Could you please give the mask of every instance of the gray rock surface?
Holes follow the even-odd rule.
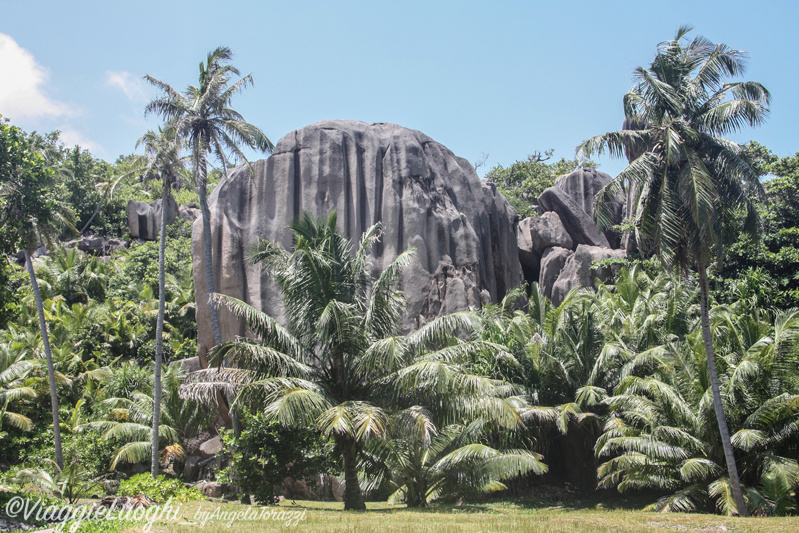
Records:
[[[554,182],[554,186],[564,190],[590,217],[594,216],[596,194],[606,185],[612,180],[611,176],[592,168],[579,168],[570,173],[559,176]]]
[[[223,449],[223,444],[220,436],[216,436],[200,444],[198,451],[201,458],[205,459],[217,454]]]
[[[100,236],[87,236],[79,239],[68,241],[63,244],[67,248],[76,248],[81,252],[88,253],[99,256],[109,256],[114,252],[121,249],[126,248],[127,244],[123,240],[112,238],[108,239]]]
[[[542,255],[545,249],[555,246],[570,249],[575,245],[556,212],[549,211],[538,217],[530,217],[521,221],[518,226],[517,241],[519,256],[526,278],[534,280],[538,279]]]
[[[178,211],[178,218],[192,222],[200,217],[201,213],[199,208],[196,204],[192,203],[191,204],[183,205],[179,206]]]
[[[157,240],[161,222],[161,212],[162,198],[150,203],[129,200],[127,207],[127,211],[129,232],[132,237],[144,240]],[[169,196],[167,203],[167,224],[172,224],[178,215],[178,206],[173,196]]]
[[[606,237],[598,230],[591,217],[565,190],[553,186],[543,191],[539,198],[539,205],[546,211],[553,211],[558,214],[559,218],[576,245],[583,244],[608,248],[610,245]]]
[[[611,176],[592,168],[579,168],[568,174],[559,176],[555,181],[554,185],[563,190],[579,205],[592,221],[595,219],[595,205],[596,197],[600,190],[613,180]],[[611,214],[611,224],[616,225],[622,222],[624,212],[624,201],[620,199],[615,199],[608,204]],[[602,231],[611,247],[615,248],[619,247],[619,235],[609,228]]]
[[[540,265],[540,272],[538,281],[540,289],[548,298],[552,299],[552,289],[560,274],[564,267],[567,260],[574,252],[568,249],[561,247],[550,247],[545,250],[541,258]]]
[[[392,124],[372,124],[339,120],[318,122],[285,135],[277,144],[271,158],[238,168],[222,179],[209,199],[212,233],[215,284],[217,292],[237,297],[283,320],[279,292],[258,267],[244,260],[250,246],[262,237],[291,248],[291,234],[286,226],[304,211],[322,217],[337,209],[339,230],[355,242],[375,221],[383,224],[384,236],[371,255],[373,271],[378,273],[401,252],[413,246],[417,252],[402,278],[408,306],[401,328],[408,332],[437,315],[480,305],[485,290],[495,303],[522,281],[516,242],[517,214],[492,184],[481,181],[469,162],[422,133]],[[199,353],[203,358],[212,339],[205,290],[201,219],[193,225],[193,248]],[[223,337],[229,339],[245,333],[243,322],[221,308],[220,315]]]
[[[608,268],[592,268],[593,262],[605,259],[626,257],[626,251],[585,245],[579,245],[573,255],[569,256],[557,280],[553,285],[551,298],[554,305],[559,305],[571,289],[578,286],[593,288],[596,279],[606,280],[611,273]]]

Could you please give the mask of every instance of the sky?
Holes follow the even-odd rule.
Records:
[[[622,96],[631,88],[633,68],[650,64],[659,42],[672,38],[678,26],[688,24],[696,33],[749,54],[749,67],[744,79],[761,82],[772,92],[771,116],[765,125],[730,136],[739,143],[754,139],[782,157],[799,151],[796,127],[799,122],[799,62],[791,55],[799,49],[799,2],[621,1],[369,1],[139,1],[135,2],[0,0],[0,113],[25,130],[47,132],[58,129],[65,144],[79,144],[107,161],[136,151],[136,140],[148,129],[158,126],[158,117],[144,117],[144,106],[159,93],[141,79],[146,73],[180,90],[197,82],[199,62],[216,46],[227,45],[235,52],[233,64],[256,82],[232,102],[247,120],[262,129],[273,142],[296,129],[327,118],[396,123],[423,132],[471,162],[485,161],[477,171],[481,175],[499,163],[505,167],[534,153],[553,149],[555,157],[573,158],[577,144],[595,135],[622,128]],[[624,167],[624,161],[598,157],[600,169],[614,175]],[[247,151],[249,159],[264,157]]]

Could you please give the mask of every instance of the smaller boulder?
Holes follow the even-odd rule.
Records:
[[[192,204],[183,205],[179,207],[178,212],[178,218],[192,222],[201,216],[201,212],[197,205],[192,203]]]
[[[187,458],[184,464],[183,471],[183,475],[185,480],[195,480],[200,469],[199,464],[201,462],[201,458],[198,456],[191,456]]]
[[[129,232],[132,237],[144,240],[157,240],[161,224],[162,206],[162,198],[151,203],[141,202],[129,200],[127,209]],[[169,196],[166,204],[167,214],[167,225],[171,224],[178,217],[178,206],[173,196]]]
[[[552,304],[560,305],[569,291],[573,288],[578,286],[593,288],[597,279],[605,280],[612,274],[609,268],[594,268],[594,262],[605,259],[626,257],[626,251],[585,245],[580,245],[573,254],[567,260],[552,289]]]
[[[223,449],[223,443],[220,436],[216,436],[202,443],[199,448],[199,455],[204,459],[208,458],[217,454]]]
[[[562,247],[550,247],[545,250],[541,259],[541,265],[539,277],[539,286],[544,295],[551,299],[553,287],[565,265],[567,260],[574,252]]]
[[[195,486],[204,496],[211,498],[221,498],[223,495],[223,484],[216,482],[204,482],[206,483],[201,483]]]

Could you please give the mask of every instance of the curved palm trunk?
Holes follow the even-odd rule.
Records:
[[[85,224],[81,230],[80,229],[79,235],[82,235],[88,228],[92,222],[99,212],[111,188],[109,185],[104,193],[90,218]]]
[[[159,243],[159,303],[157,319],[155,359],[153,413],[151,445],[151,473],[154,478],[158,475],[160,462],[159,445],[160,406],[162,394],[162,381],[163,335],[165,312],[165,257],[167,214],[166,204],[170,194],[170,181],[166,178],[163,185],[162,200],[162,212]]]
[[[48,377],[50,389],[52,417],[53,421],[54,443],[56,463],[62,471],[64,467],[62,452],[59,416],[59,405],[56,387],[54,365],[45,318],[42,300],[31,257],[27,249],[25,249],[24,253],[26,264],[34,294],[38,314],[40,331],[44,348],[48,370]]]
[[[207,141],[203,138],[199,138],[199,152],[197,158],[197,192],[199,197],[203,228],[204,271],[206,282],[206,293],[205,298],[207,298],[212,330],[215,346],[222,343],[221,327],[219,322],[218,311],[214,303],[210,301],[210,296],[215,293],[215,286],[213,274],[212,255],[212,238],[210,220],[210,214],[207,201]],[[239,436],[241,432],[240,422],[236,413],[231,410],[230,415],[234,435]],[[227,398],[228,405],[232,405],[232,397],[228,393]]]
[[[700,295],[701,323],[703,337],[708,365],[708,370],[711,386],[714,406],[732,490],[739,516],[749,516],[748,508],[743,496],[729,430],[723,407],[713,345],[709,319],[709,310],[708,297],[709,289],[706,266],[700,261],[698,265],[700,280]]]
[[[357,444],[351,439],[347,438],[341,440],[344,459],[345,483],[344,498],[345,510],[365,510],[365,504],[363,500],[358,479],[357,460]]]

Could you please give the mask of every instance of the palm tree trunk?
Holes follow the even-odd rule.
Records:
[[[345,477],[345,483],[344,498],[345,510],[365,510],[365,504],[363,500],[358,479],[357,462],[357,445],[352,439],[346,438],[341,441],[343,450]]]
[[[714,406],[732,490],[739,516],[749,516],[748,508],[744,498],[740,482],[729,430],[721,398],[719,381],[709,319],[709,306],[708,301],[709,287],[706,266],[699,260],[698,265],[700,280],[700,298],[701,324],[708,365],[708,372],[711,384]]]
[[[55,455],[56,463],[62,471],[64,467],[60,432],[59,411],[59,405],[56,386],[54,365],[45,318],[42,300],[31,257],[27,249],[23,249],[27,268],[29,274],[37,308],[41,336],[46,358],[48,370],[48,378],[50,387],[51,405],[53,423]]]
[[[205,298],[207,298],[212,330],[215,345],[221,344],[223,339],[218,315],[218,311],[214,302],[210,301],[210,296],[216,292],[214,283],[212,259],[212,238],[210,220],[210,214],[207,201],[207,141],[202,137],[198,140],[199,146],[199,153],[197,157],[197,190],[200,203],[203,231],[204,270],[206,282],[206,293]],[[238,437],[241,433],[240,421],[236,413],[231,410],[230,414],[233,433]],[[228,393],[227,398],[228,406],[232,405],[232,396]]]
[[[152,425],[151,450],[151,473],[154,478],[158,475],[160,458],[159,445],[160,406],[162,394],[162,381],[161,377],[163,350],[163,337],[165,306],[165,252],[167,227],[167,201],[170,195],[170,183],[168,179],[164,179],[162,198],[162,211],[159,244],[159,303],[157,319],[154,380],[153,418]]]

